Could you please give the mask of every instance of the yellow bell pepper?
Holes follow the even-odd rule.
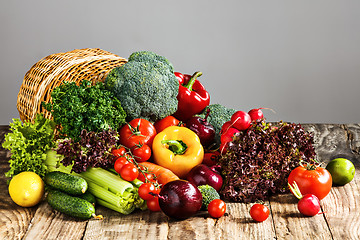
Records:
[[[199,164],[203,161],[204,154],[204,150],[199,138],[196,133],[185,127],[174,126],[170,126],[159,133],[154,138],[152,147],[153,155],[155,163],[159,165],[169,169],[175,173],[179,178],[185,178],[187,173],[194,167]]]

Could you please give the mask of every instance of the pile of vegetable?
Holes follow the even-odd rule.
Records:
[[[228,108],[219,104],[210,104],[210,96],[201,82],[197,78],[203,74],[197,71],[192,75],[175,72],[172,64],[164,57],[148,51],[139,51],[130,55],[127,63],[112,70],[104,81],[93,84],[84,79],[79,85],[67,81],[52,91],[52,102],[42,104],[53,115],[53,120],[46,119],[40,114],[31,122],[22,123],[19,119],[14,119],[2,147],[11,151],[10,169],[5,175],[10,178],[24,172],[34,173],[22,177],[37,175],[39,185],[43,186],[41,179],[46,183],[47,201],[53,209],[80,219],[101,218],[95,214],[95,206],[100,205],[123,214],[129,214],[138,209],[162,212],[170,218],[186,219],[201,211],[207,211],[212,218],[223,217],[226,211],[226,201],[237,202],[253,202],[267,199],[270,195],[290,191],[299,199],[299,211],[308,216],[318,212],[319,201],[330,192],[332,180],[329,170],[336,176],[336,183],[345,184],[351,181],[355,172],[351,163],[340,160],[332,163],[327,170],[316,165],[312,135],[304,130],[300,124],[281,122],[267,123],[260,108],[246,112]],[[250,215],[257,223],[266,220],[270,211],[264,204],[256,203],[250,208]],[[36,192],[35,204],[42,199],[43,187]],[[327,181],[322,184],[314,175],[326,177]],[[343,172],[339,172],[338,164],[342,164]],[[342,176],[345,171],[349,172],[346,177]],[[11,192],[16,192],[16,186]]]

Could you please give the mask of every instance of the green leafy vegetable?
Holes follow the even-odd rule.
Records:
[[[2,147],[11,151],[11,157],[9,161],[10,165],[10,170],[4,175],[7,177],[11,177],[23,171],[31,171],[36,173],[42,178],[44,177],[47,171],[47,167],[43,163],[46,157],[46,152],[50,149],[55,146],[54,137],[55,123],[51,120],[45,118],[39,113],[35,118],[33,124],[29,121],[23,124],[20,119],[13,119],[13,122],[9,124],[11,132],[5,135],[5,140],[2,145]]]
[[[78,87],[74,82],[67,82],[54,89],[51,94],[52,102],[47,103],[43,103],[44,108],[51,112],[55,122],[61,125],[60,132],[63,136],[66,136],[78,141],[82,130],[98,132],[102,130],[106,130],[110,128],[115,130],[125,123],[126,114],[121,105],[120,101],[115,97],[111,91],[106,90],[102,82],[98,82],[94,85],[91,85],[91,81],[83,80]]]

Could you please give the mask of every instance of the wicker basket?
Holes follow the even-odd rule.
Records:
[[[37,113],[44,113],[45,117],[51,118],[51,114],[41,106],[42,101],[49,102],[51,98],[51,93],[54,88],[60,85],[65,81],[74,82],[78,84],[82,80],[86,79],[94,83],[98,81],[104,81],[108,73],[115,67],[120,66],[127,62],[127,60],[109,52],[99,49],[87,48],[89,49],[77,49],[69,52],[53,54],[42,59],[34,65],[31,68],[26,74],[20,89],[17,100],[17,107],[22,121],[32,121]]]

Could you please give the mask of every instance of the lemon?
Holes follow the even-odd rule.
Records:
[[[9,193],[11,198],[14,202],[20,206],[25,207],[30,207],[34,206],[40,202],[44,194],[44,183],[42,179],[36,173],[32,172],[23,172],[14,176],[11,180],[9,186]]]
[[[336,158],[331,161],[327,164],[326,168],[330,173],[332,177],[333,183],[337,185],[341,185],[341,186],[351,182],[354,177],[355,173],[355,168],[353,164],[350,160],[343,158]]]

